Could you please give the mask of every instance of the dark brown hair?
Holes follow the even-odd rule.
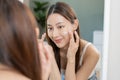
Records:
[[[40,73],[41,69],[40,64],[38,50],[37,39],[35,31],[35,26],[37,26],[36,22],[33,15],[29,9],[23,4],[17,0],[0,0],[0,62],[5,65],[13,68],[20,72],[20,73],[24,75],[32,80],[41,80],[41,75]]]
[[[51,5],[47,13],[46,20],[46,22],[49,16],[50,15],[54,13],[60,14],[61,15],[69,21],[72,23],[70,24],[74,24],[74,20],[77,19],[77,18],[72,8],[67,4],[63,2],[58,2],[55,4]],[[59,68],[60,70],[60,50],[49,37],[47,31],[47,27],[46,30],[48,43],[52,46],[55,53],[55,57]],[[78,66],[79,68],[80,54],[80,46],[81,48],[80,44],[79,47],[75,57],[76,57],[75,64],[76,62],[75,66],[75,70],[77,73]],[[79,36],[80,36],[79,31],[79,24],[78,27],[76,30]]]

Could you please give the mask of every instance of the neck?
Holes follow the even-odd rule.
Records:
[[[60,51],[60,57],[66,58],[68,48],[61,48]]]
[[[66,58],[67,53],[69,45],[68,43],[65,47],[61,48],[60,49],[60,55],[61,57]]]

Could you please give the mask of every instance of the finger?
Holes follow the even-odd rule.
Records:
[[[45,47],[45,55],[47,60],[50,61],[51,61],[52,56],[52,52],[53,52],[51,47],[49,45],[45,45],[44,49]]]
[[[76,40],[76,44],[79,44],[79,40],[80,42],[79,37],[79,36],[77,32],[76,31],[74,32]]]
[[[46,36],[46,33],[44,33],[41,38],[41,39],[43,42]]]
[[[40,39],[37,39],[38,42],[40,42]]]
[[[44,62],[46,61],[46,58],[44,52],[45,52],[44,49],[43,45],[43,41],[40,40],[39,45],[39,56],[41,61]]]

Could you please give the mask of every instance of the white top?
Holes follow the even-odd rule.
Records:
[[[87,49],[89,45],[91,45],[90,41],[89,43],[87,43],[83,49],[82,54],[80,60],[80,67],[82,65],[83,59],[84,56]],[[91,73],[89,77],[88,78],[88,79],[93,76],[94,72],[95,74],[95,68]]]

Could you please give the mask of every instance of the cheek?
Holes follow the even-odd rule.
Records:
[[[64,35],[68,35],[68,31],[65,31],[61,33]]]
[[[48,36],[51,40],[52,37],[48,32]]]
[[[71,29],[67,29],[61,32],[62,35],[66,35],[69,36],[69,32],[73,32],[72,31]]]
[[[46,33],[51,40],[51,34],[47,31]]]
[[[67,31],[60,33],[64,36],[65,40],[69,41],[70,40],[70,36],[68,31]]]
[[[65,45],[69,44],[70,40],[70,36],[66,34],[64,37],[64,42],[62,42],[66,44]]]

